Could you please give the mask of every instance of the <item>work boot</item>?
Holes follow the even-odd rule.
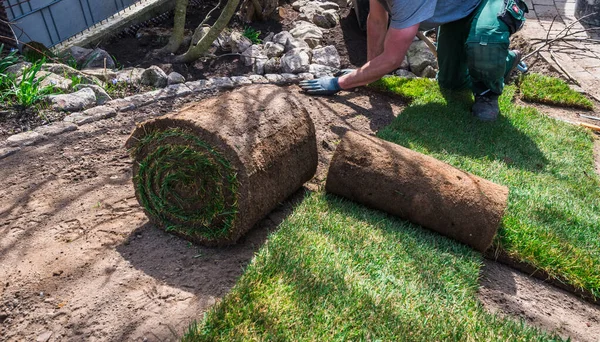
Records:
[[[509,50],[508,53],[509,54],[508,59],[509,62],[513,61],[512,62],[505,72],[505,78],[509,76],[512,71],[518,66],[521,61],[522,57],[522,54],[520,50]]]
[[[475,101],[472,107],[472,114],[480,120],[488,122],[496,120],[500,112],[499,107],[498,101],[499,95],[489,91],[482,95],[475,95]]]

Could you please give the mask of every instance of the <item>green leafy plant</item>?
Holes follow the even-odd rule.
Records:
[[[7,56],[0,58],[0,74],[4,74],[7,68],[17,63],[18,61],[18,57],[16,56],[17,50],[11,50]],[[4,49],[4,44],[0,44],[0,56],[2,56],[2,53]]]
[[[46,96],[46,95],[56,93],[55,85],[49,85],[45,86],[41,84],[47,77],[47,75],[38,78],[38,74],[46,60],[42,59],[34,63],[28,68],[23,71],[20,82],[11,79],[11,84],[5,95],[11,103],[21,109],[25,109],[30,107],[37,102]]]
[[[247,26],[244,29],[243,34],[246,38],[250,39],[253,44],[259,44],[263,41],[259,38],[261,31],[258,31],[251,27]]]

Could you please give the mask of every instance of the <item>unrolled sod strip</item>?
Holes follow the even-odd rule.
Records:
[[[418,224],[464,243],[480,251],[484,251],[490,246],[499,226],[507,204],[508,188],[496,184],[453,167],[436,159],[380,139],[352,132],[347,132],[338,146],[331,162],[326,184],[327,191]]]
[[[314,125],[308,114],[285,88],[263,85],[243,88],[195,103],[176,113],[142,123],[134,131],[126,144],[134,159],[133,181],[137,198],[153,223],[188,240],[207,245],[223,245],[233,243],[276,206],[313,177],[317,166],[317,151]]]

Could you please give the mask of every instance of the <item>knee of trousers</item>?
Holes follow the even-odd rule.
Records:
[[[504,76],[506,65],[506,60],[508,53],[509,43],[499,42],[486,44],[476,43],[467,43],[466,45],[469,73],[469,74],[474,80],[486,83],[489,82],[493,82],[503,78]]]

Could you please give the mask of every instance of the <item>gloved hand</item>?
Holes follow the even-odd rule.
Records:
[[[309,94],[314,95],[333,95],[340,91],[341,89],[339,85],[337,77],[322,77],[317,79],[301,81],[300,85],[303,90]]]

